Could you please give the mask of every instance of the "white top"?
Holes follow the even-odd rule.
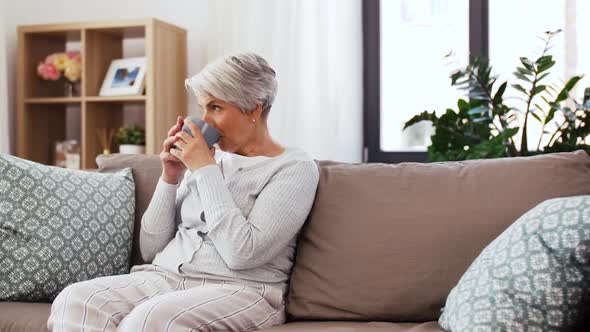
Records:
[[[248,157],[218,150],[216,150],[215,159],[225,180],[227,180],[241,168],[253,166],[258,163],[265,160],[270,159],[270,157],[262,156],[252,157]],[[183,224],[195,226],[202,223],[201,217],[201,213],[195,213],[195,211],[203,211],[201,205],[201,201],[197,195],[188,195],[184,200],[185,204],[181,204],[180,209],[180,213]],[[191,171],[187,170],[184,176],[185,180],[192,175]]]
[[[274,157],[253,158],[231,155],[216,157],[217,165],[209,165],[192,172],[187,172],[179,185],[170,185],[160,179],[150,203],[143,217],[140,235],[140,254],[144,260],[179,274],[225,280],[238,280],[244,283],[254,283],[280,287],[285,291],[293,262],[297,235],[306,219],[314,200],[319,178],[318,167],[311,157],[301,150],[288,148],[281,155]],[[224,164],[224,173],[221,172],[221,158]]]
[[[229,179],[238,169],[252,166],[260,162],[270,159],[272,157],[263,156],[249,157],[227,152],[223,152],[218,161],[224,178]]]

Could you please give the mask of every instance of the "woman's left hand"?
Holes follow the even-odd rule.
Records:
[[[193,134],[193,137],[184,131],[180,131],[175,135],[180,139],[174,144],[182,150],[172,148],[170,151],[173,155],[183,162],[184,164],[190,171],[194,171],[202,167],[216,164],[214,157],[215,153],[215,149],[213,146],[210,150],[198,127],[194,122],[185,119],[184,124],[186,124]]]

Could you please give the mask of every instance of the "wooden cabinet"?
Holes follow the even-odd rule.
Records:
[[[99,128],[118,128],[124,125],[138,124],[146,128],[146,154],[157,154],[169,128],[175,123],[177,115],[187,115],[187,96],[184,84],[187,73],[187,33],[184,29],[157,19],[143,19],[18,26],[17,104],[16,152],[19,157],[46,164],[53,164],[54,142],[66,139],[66,132],[73,132],[80,143],[81,157],[81,168],[96,168],[95,159],[101,152],[97,134]],[[125,57],[124,46],[130,42],[136,45],[133,56],[145,56],[147,60],[145,90],[143,95],[101,97],[99,93],[104,77],[112,60]],[[50,53],[77,50],[81,51],[83,68],[78,95],[65,97],[63,81],[45,81],[36,76],[37,65]],[[125,123],[124,112],[129,107],[140,113],[132,123]],[[76,122],[69,119],[73,112]],[[114,153],[118,149],[113,145]]]

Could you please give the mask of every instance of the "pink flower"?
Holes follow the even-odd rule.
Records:
[[[50,54],[52,55],[48,55],[45,59],[44,63],[47,64],[53,64],[54,60],[54,54]]]
[[[76,51],[70,51],[66,52],[67,56],[74,61],[81,63],[81,56],[80,52]]]
[[[60,73],[52,63],[39,63],[38,67],[37,68],[37,72],[40,77],[46,80],[52,80],[54,81],[59,79],[61,75],[60,74]]]

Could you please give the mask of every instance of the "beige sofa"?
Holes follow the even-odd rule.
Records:
[[[556,197],[590,194],[590,157],[582,151],[532,157],[425,164],[405,163],[395,165],[373,164],[348,164],[325,161],[318,162],[321,176],[314,206],[300,236],[287,299],[288,323],[266,331],[404,331],[413,332],[442,331],[436,322],[449,292],[479,252],[523,213],[544,200]],[[110,155],[97,158],[101,172],[112,172],[127,166],[132,166],[136,183],[136,226],[148,204],[161,170],[157,156]],[[44,331],[50,307],[47,303],[5,303],[0,303],[0,331]],[[134,246],[133,264],[143,263]],[[134,242],[138,244],[136,231]]]

